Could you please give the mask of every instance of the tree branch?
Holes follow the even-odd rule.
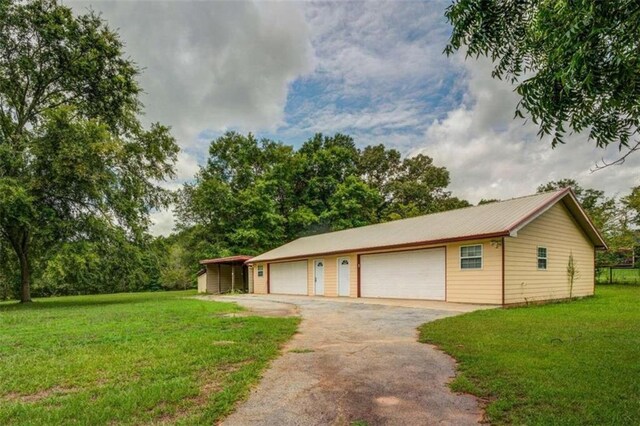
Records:
[[[624,163],[629,156],[637,151],[640,151],[640,141],[637,141],[635,145],[629,148],[627,152],[616,160],[610,162],[605,160],[604,158],[601,159],[601,163],[596,163],[594,167],[589,171],[592,173],[599,171],[611,166],[624,164]]]

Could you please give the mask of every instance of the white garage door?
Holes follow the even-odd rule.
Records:
[[[295,262],[275,263],[269,265],[269,275],[270,293],[277,294],[286,294],[307,295],[307,261],[297,261]]]
[[[445,300],[445,248],[431,249],[368,255],[362,255],[360,260],[361,274],[361,297],[367,297]]]

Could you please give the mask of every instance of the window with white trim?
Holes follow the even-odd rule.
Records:
[[[546,270],[547,268],[548,257],[547,248],[545,247],[537,247],[537,268],[540,270]]]
[[[263,265],[258,265],[257,268],[257,276],[259,277],[263,277],[264,275],[264,269]]]
[[[483,257],[483,251],[482,244],[478,244],[478,245],[460,246],[460,269],[482,269]]]

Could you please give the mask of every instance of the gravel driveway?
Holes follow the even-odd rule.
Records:
[[[215,300],[234,301],[260,314],[300,314],[303,319],[299,331],[285,348],[282,356],[274,361],[259,384],[233,414],[225,420],[224,425],[348,425],[357,420],[369,425],[425,425],[442,424],[461,425],[478,424],[482,417],[478,402],[473,396],[452,394],[446,384],[454,375],[454,360],[429,345],[417,343],[417,327],[422,323],[461,313],[440,303],[436,308],[395,306],[387,304],[337,301],[332,299],[271,295],[263,296],[247,295],[215,298]]]

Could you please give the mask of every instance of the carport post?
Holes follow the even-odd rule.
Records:
[[[220,263],[217,264],[218,268],[218,294],[221,294],[221,270]]]
[[[231,279],[232,277],[231,283],[231,287],[232,293],[234,292],[235,284],[235,269],[233,264],[231,264]]]

